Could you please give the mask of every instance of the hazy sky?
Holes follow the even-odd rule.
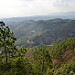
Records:
[[[43,15],[47,15],[52,13],[61,12],[70,12],[75,11],[75,0],[0,0],[0,18],[9,17],[15,17],[28,16]]]

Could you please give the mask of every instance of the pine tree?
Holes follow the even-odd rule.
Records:
[[[48,67],[51,69],[53,68],[51,63],[52,63],[51,57],[48,51],[44,49],[40,52],[41,53],[35,54],[34,58],[37,64],[40,68],[40,71],[42,75],[44,75]]]
[[[6,64],[8,61],[8,53],[10,57],[15,51],[16,49],[16,46],[14,45],[16,38],[14,38],[13,33],[14,32],[10,32],[10,29],[7,25],[6,27],[4,22],[0,22],[0,48],[4,50],[1,50],[4,52],[6,60]]]

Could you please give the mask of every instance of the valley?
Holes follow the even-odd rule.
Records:
[[[7,25],[10,27],[11,31],[15,32],[14,33],[14,36],[17,38],[16,45],[22,47],[33,47],[34,46],[43,44],[48,45],[54,44],[62,41],[63,40],[73,37],[75,37],[75,20],[65,19],[64,19],[56,18],[58,19],[44,20],[35,21],[31,20],[27,21],[17,22],[9,24]]]
[[[0,33],[1,37],[0,35],[0,74],[3,75],[11,74],[14,75],[47,75],[63,75],[61,74],[68,75],[74,75],[75,73],[75,20],[68,19],[54,18],[56,19],[44,20],[40,20],[36,21],[32,20],[27,20],[19,22],[8,23],[8,26],[6,25],[2,22],[0,22],[0,29],[1,27]]]

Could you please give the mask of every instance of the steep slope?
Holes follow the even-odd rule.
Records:
[[[43,45],[42,47],[42,45],[38,46],[32,47],[32,52],[33,54],[37,54],[41,52],[42,50],[46,50],[49,51],[50,54],[52,59],[52,63],[54,68],[54,75],[63,75],[61,74],[68,75],[74,75],[75,73],[75,36],[74,38],[70,38],[61,42],[50,47],[47,47]]]
[[[53,63],[55,67],[54,75],[64,74],[67,75],[74,75],[75,73],[75,37],[73,38],[71,38],[63,41],[58,44],[56,44],[53,46],[49,48],[50,54],[51,54]]]
[[[31,51],[28,55],[29,60],[31,61],[32,57],[30,60],[30,57],[34,55],[39,53],[43,50],[47,51],[45,50],[49,51],[49,53],[51,56],[52,60],[52,64],[54,68],[53,71],[54,69],[53,73],[54,71],[53,75],[63,75],[61,74],[66,75],[75,75],[75,36],[74,38],[70,38],[61,42],[50,47],[43,45],[41,45],[30,48],[30,50],[28,48],[28,52],[29,51]],[[30,55],[31,52],[31,56]]]
[[[16,39],[17,37],[16,45],[23,47],[30,47],[42,44],[49,45],[53,43],[56,43],[68,38],[75,37],[75,29],[74,31],[75,27],[75,20],[63,19],[59,19],[61,18],[58,19],[46,20],[32,21],[34,20],[20,22],[14,23],[9,25],[11,29],[15,34]]]
[[[75,58],[75,36],[74,38],[70,38],[59,43],[54,45],[53,46],[49,48],[50,54],[52,56],[53,62],[54,64],[58,64],[58,65],[61,64],[63,62],[67,62],[71,60],[73,58]],[[59,62],[59,64],[57,63]]]

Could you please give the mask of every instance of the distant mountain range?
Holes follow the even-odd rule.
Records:
[[[69,12],[65,13],[55,13],[48,15],[43,16],[45,15],[42,16],[35,16],[23,17],[18,17],[6,18],[1,19],[6,23],[8,24],[10,22],[18,22],[26,20],[36,20],[34,21],[39,20],[47,20],[57,18],[67,19],[71,19],[75,20],[75,12]]]
[[[40,20],[36,21],[32,20],[26,21],[28,20],[24,21],[18,22],[9,23],[8,25],[11,29],[11,31],[13,31],[16,38],[17,38],[16,45],[20,46],[21,47],[30,47],[43,44],[47,45],[51,45],[59,42],[63,40],[68,38],[75,37],[75,20],[66,19],[56,18],[57,19],[45,20]]]

